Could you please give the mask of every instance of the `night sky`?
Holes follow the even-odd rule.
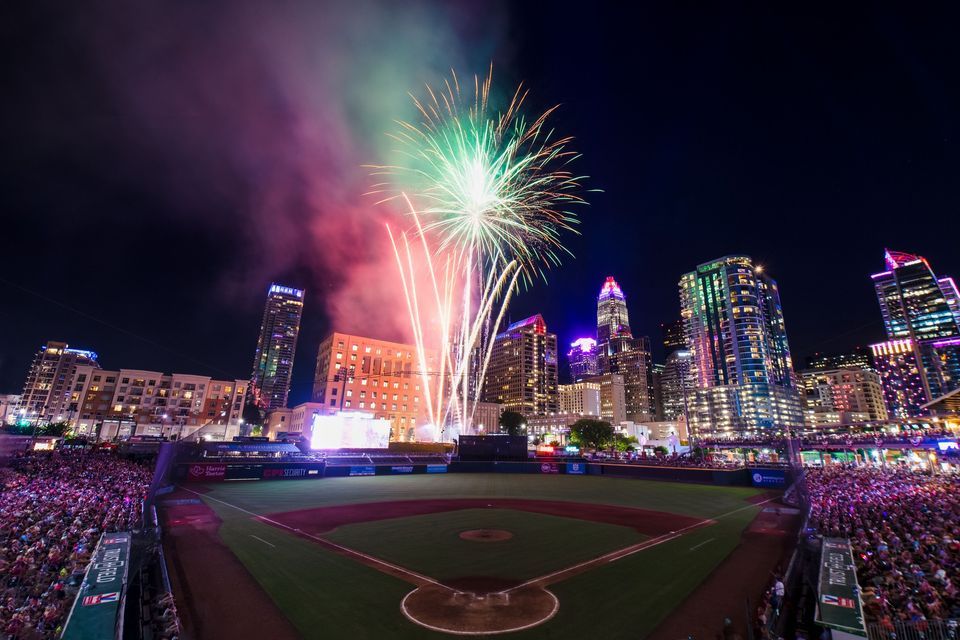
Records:
[[[622,3],[521,3],[481,6],[477,3],[164,2],[6,3],[0,14],[4,46],[0,133],[0,393],[19,392],[33,352],[49,338],[98,351],[104,368],[126,367],[243,378],[250,372],[266,287],[273,280],[307,289],[291,402],[308,398],[317,344],[332,329],[395,339],[407,318],[377,299],[397,294],[382,225],[384,213],[364,194],[370,180],[361,164],[381,161],[392,119],[410,116],[407,94],[455,69],[462,76],[484,72],[492,59],[498,87],[527,83],[535,109],[562,104],[553,121],[559,133],[575,135],[579,172],[588,175],[590,207],[580,209],[582,235],[567,242],[576,257],[514,300],[512,320],[540,311],[563,345],[595,331],[595,300],[604,277],[614,275],[627,295],[632,326],[659,344],[659,324],[678,317],[677,279],[700,263],[731,253],[749,253],[778,280],[795,362],[814,351],[837,351],[883,339],[882,325],[869,274],[882,269],[884,247],[925,255],[939,274],[959,276],[960,188],[960,43],[955,34],[958,15],[833,4],[821,13],[784,14],[782,4],[705,10],[664,3],[658,8],[626,10]]]

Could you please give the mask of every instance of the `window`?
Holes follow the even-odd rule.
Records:
[[[121,383],[124,384],[128,384],[129,382],[129,378],[125,377],[126,378],[122,378]]]

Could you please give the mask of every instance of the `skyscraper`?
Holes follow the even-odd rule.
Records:
[[[685,349],[672,351],[667,357],[663,372],[660,377],[662,415],[660,419],[667,421],[675,421],[687,414],[688,405],[692,402],[694,386],[691,374],[692,353]]]
[[[800,373],[804,396],[804,409],[805,423],[809,428],[832,424],[847,424],[859,422],[887,420],[888,415],[880,376],[873,370],[854,367],[845,369],[809,370]]]
[[[923,405],[928,401],[923,382],[923,378],[913,343],[910,339],[897,339],[871,345],[874,365],[880,377],[885,403],[890,417],[900,419],[925,415]]]
[[[885,254],[886,271],[871,275],[877,295],[887,335],[890,340],[909,339],[915,355],[926,401],[930,402],[960,387],[960,298],[953,278],[937,277],[926,259],[921,256],[886,249]]]
[[[528,417],[545,415],[559,411],[558,383],[557,336],[548,332],[543,316],[538,314],[512,324],[495,338],[484,385],[483,401],[501,403],[505,409],[518,412]]]
[[[686,349],[686,338],[682,318],[671,322],[661,324],[662,341],[665,355],[669,355],[675,351]]]
[[[817,353],[806,358],[806,369],[820,371],[827,370],[856,368],[868,370],[874,370],[871,349],[864,347],[857,347],[848,352],[827,354]]]
[[[73,380],[77,367],[87,365],[97,369],[99,366],[96,352],[68,348],[65,342],[50,341],[38,350],[31,365],[21,393],[17,410],[21,419],[43,422],[70,420],[70,403]]]
[[[576,340],[570,344],[571,348],[567,355],[571,380],[575,382],[582,380],[587,377],[595,376],[599,374],[597,341],[592,338],[584,337]]]
[[[691,353],[691,369],[696,389],[689,413],[690,426],[696,432],[747,432],[798,427],[803,424],[796,378],[792,365],[777,285],[747,256],[733,255],[702,264],[680,279],[681,315],[685,324],[686,340]]]
[[[624,294],[615,279],[611,276],[606,278],[597,300],[597,340],[602,345],[608,344],[619,338],[632,338],[629,322],[629,318]]]
[[[627,420],[638,422],[649,421],[655,416],[656,410],[653,388],[653,371],[649,337],[643,336],[635,338],[630,327],[625,295],[613,276],[605,278],[597,302],[598,366],[600,373],[615,373],[623,376],[626,399]]]
[[[302,314],[304,294],[303,290],[271,283],[268,292],[253,367],[250,388],[255,404],[262,409],[268,410],[286,407],[288,397],[296,347]]]

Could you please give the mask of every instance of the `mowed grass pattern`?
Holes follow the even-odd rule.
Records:
[[[570,518],[503,509],[468,509],[449,512],[345,525],[324,536],[333,541],[441,580],[465,577],[487,576],[521,581],[537,577],[639,542],[647,538],[631,528]],[[495,542],[478,542],[460,538],[460,532],[477,529],[502,529],[513,533],[513,538]]]
[[[635,480],[588,477],[493,474],[452,474],[445,476],[376,477],[221,484],[211,485],[204,498],[223,521],[219,535],[306,639],[448,638],[452,636],[431,632],[408,621],[399,610],[400,600],[413,586],[320,547],[316,543],[260,521],[217,500],[260,514],[350,503],[457,497],[510,497],[622,505],[705,518],[721,518],[714,524],[550,587],[560,600],[559,613],[549,623],[509,637],[558,639],[592,637],[643,638],[708,575],[737,545],[742,531],[760,508],[746,502],[757,490]],[[562,527],[547,532],[543,544],[566,550],[566,531]],[[453,566],[463,559],[448,556],[443,561]]]

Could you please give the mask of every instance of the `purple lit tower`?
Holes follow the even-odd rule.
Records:
[[[926,259],[920,256],[887,249],[885,253],[886,271],[871,275],[881,309],[888,342],[871,346],[873,353],[884,357],[884,363],[876,363],[884,381],[885,394],[891,414],[906,417],[926,414],[924,406],[960,388],[960,295],[952,278],[937,276]],[[909,389],[919,385],[920,399],[906,400],[914,395]]]
[[[599,375],[600,371],[599,367],[597,341],[589,337],[582,337],[571,343],[571,349],[567,354],[569,365],[571,379],[576,382],[586,378]]]

